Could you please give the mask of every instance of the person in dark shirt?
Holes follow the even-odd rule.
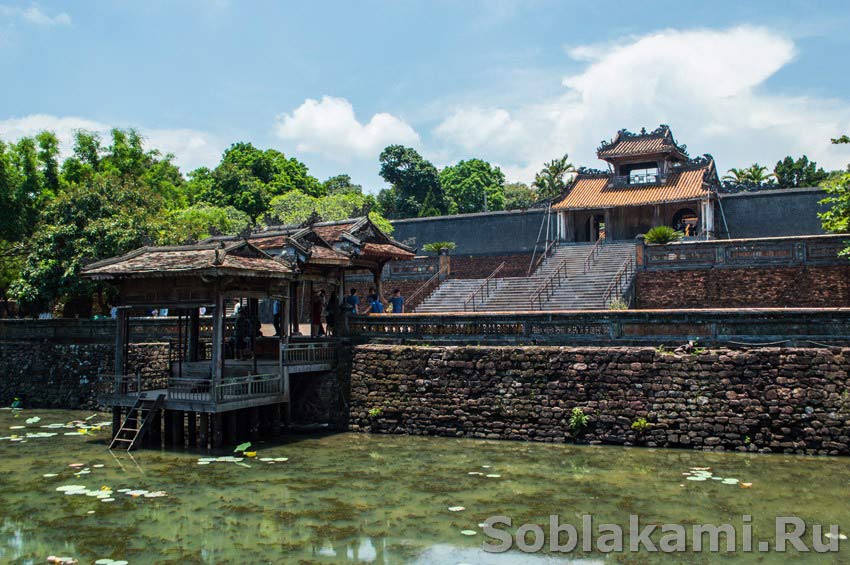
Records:
[[[401,295],[400,289],[394,289],[391,297],[389,301],[392,307],[392,313],[404,313],[404,299]]]
[[[357,314],[358,307],[360,302],[358,297],[356,288],[352,288],[350,291],[350,295],[345,299],[345,309],[347,313],[352,314]]]
[[[371,302],[369,313],[379,314],[384,312],[384,307],[381,301],[377,299]]]

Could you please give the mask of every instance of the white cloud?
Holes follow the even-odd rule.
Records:
[[[414,144],[419,142],[419,137],[412,127],[400,118],[387,113],[376,113],[365,125],[357,120],[352,104],[344,98],[323,96],[321,100],[308,99],[292,112],[283,114],[277,117],[276,132],[279,137],[285,140],[294,141],[296,151],[300,153],[314,153],[339,162],[348,162],[353,158],[369,158],[377,160],[377,156],[383,148],[390,144]]]
[[[4,5],[0,5],[0,16],[12,19],[19,19],[31,24],[42,27],[65,26],[71,25],[72,21],[70,16],[65,11],[51,16],[36,4],[33,3],[26,7]]]
[[[850,130],[850,104],[846,101],[772,93],[766,81],[795,58],[795,46],[791,40],[763,27],[742,26],[724,30],[661,31],[615,43],[577,46],[566,51],[575,60],[588,63],[581,72],[563,78],[565,92],[552,98],[532,100],[512,108],[458,107],[434,129],[434,136],[446,145],[502,163],[508,177],[528,181],[543,162],[568,151],[574,165],[601,166],[594,154],[600,139],[611,137],[619,128],[653,128],[660,123],[670,124],[678,140],[688,144],[692,154],[712,152],[722,170],[756,161],[770,165],[786,155],[806,154],[828,168],[844,168],[848,159],[846,147],[830,145],[829,138]]]
[[[164,153],[173,153],[177,164],[185,171],[191,170],[200,166],[216,166],[225,147],[225,143],[209,133],[185,128],[170,129],[144,128],[136,128],[145,140],[145,149],[157,149]],[[62,117],[43,114],[34,114],[0,121],[0,139],[8,141],[17,140],[25,136],[32,136],[43,130],[53,131],[60,140],[60,150],[63,157],[69,156],[72,150],[74,133],[78,130],[92,131],[101,135],[104,144],[109,144],[109,133],[113,126],[89,119],[68,116]]]

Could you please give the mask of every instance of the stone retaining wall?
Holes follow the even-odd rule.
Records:
[[[356,348],[351,377],[350,430],[360,431],[554,442],[582,442],[702,449],[845,455],[850,452],[850,348],[797,349],[701,350],[679,354],[647,347],[426,347],[367,345]],[[569,428],[572,409],[579,408],[588,416],[588,426],[579,433]],[[643,431],[631,427],[643,417],[648,423]]]
[[[96,396],[101,393],[108,392],[113,384],[114,345],[103,343],[73,343],[30,341],[2,341],[0,345],[0,405],[9,406],[15,397],[22,399],[26,407],[36,407],[78,409],[92,409],[97,407]],[[168,374],[168,343],[139,343],[129,345],[128,358],[128,372],[133,375],[138,369],[143,379],[156,379]]]

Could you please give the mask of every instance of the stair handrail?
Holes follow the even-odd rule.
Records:
[[[569,262],[569,258],[564,258],[558,265],[554,271],[538,286],[532,294],[529,300],[531,309],[535,309],[534,305],[537,301],[539,308],[536,309],[542,309],[543,301],[542,296],[545,291],[547,301],[555,290],[554,279],[558,278],[558,287],[561,283],[561,279],[568,279],[567,272],[567,265]]]
[[[490,296],[490,285],[491,281],[498,273],[502,271],[506,264],[506,262],[502,262],[477,288],[471,293],[463,303],[464,311],[467,311],[468,304],[472,302],[472,311],[475,311],[475,295],[484,288],[487,294],[483,294],[479,302],[481,305]]]
[[[606,289],[605,293],[603,294],[602,307],[604,308],[608,307],[609,302],[617,289],[622,289],[622,284],[624,278],[634,274],[634,256],[629,256],[624,262]]]
[[[585,275],[589,271],[593,263],[597,260],[602,244],[604,243],[605,237],[604,233],[601,233],[591,250],[585,258],[583,266]]]
[[[530,264],[527,274],[529,277],[533,271],[537,269],[544,260],[548,257],[552,255],[554,249],[558,244],[558,239],[548,241],[546,246],[544,250],[540,256]]]
[[[414,291],[414,292],[407,296],[406,300],[407,304],[413,304],[413,299],[422,293],[436,280],[444,273],[446,269],[444,267],[440,267],[436,273],[432,276],[422,285]]]

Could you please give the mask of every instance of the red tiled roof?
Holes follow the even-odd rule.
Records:
[[[333,243],[339,240],[342,234],[346,232],[355,225],[356,221],[349,223],[344,223],[320,226],[312,226],[311,229],[326,241],[329,243]]]
[[[703,183],[708,168],[686,170],[671,172],[663,184],[645,185],[632,185],[620,187],[609,187],[610,176],[596,175],[579,175],[571,186],[566,196],[552,208],[556,210],[593,209],[649,205],[699,199],[709,194]]]
[[[264,254],[257,256],[261,252],[244,244],[238,244],[223,248],[216,244],[207,245],[162,247],[145,247],[122,256],[95,263],[83,269],[83,275],[96,278],[107,278],[132,276],[211,273],[218,271],[239,271],[267,276],[279,276],[291,273],[291,269],[286,265],[271,258]]]
[[[289,235],[276,235],[278,236],[257,237],[253,237],[249,240],[252,244],[261,249],[265,249],[280,248],[284,247],[289,239]]]
[[[665,152],[674,148],[664,137],[638,137],[634,138],[626,138],[622,139],[598,152],[599,157],[606,156],[620,155],[643,154]]]
[[[310,255],[308,263],[317,264],[331,264],[348,265],[349,261],[349,257],[344,254],[333,249],[328,248],[321,245],[314,245],[310,250]]]
[[[415,254],[392,244],[365,243],[362,247],[362,252],[361,256],[365,258],[374,257],[398,259],[405,260],[409,260],[414,258]]]

